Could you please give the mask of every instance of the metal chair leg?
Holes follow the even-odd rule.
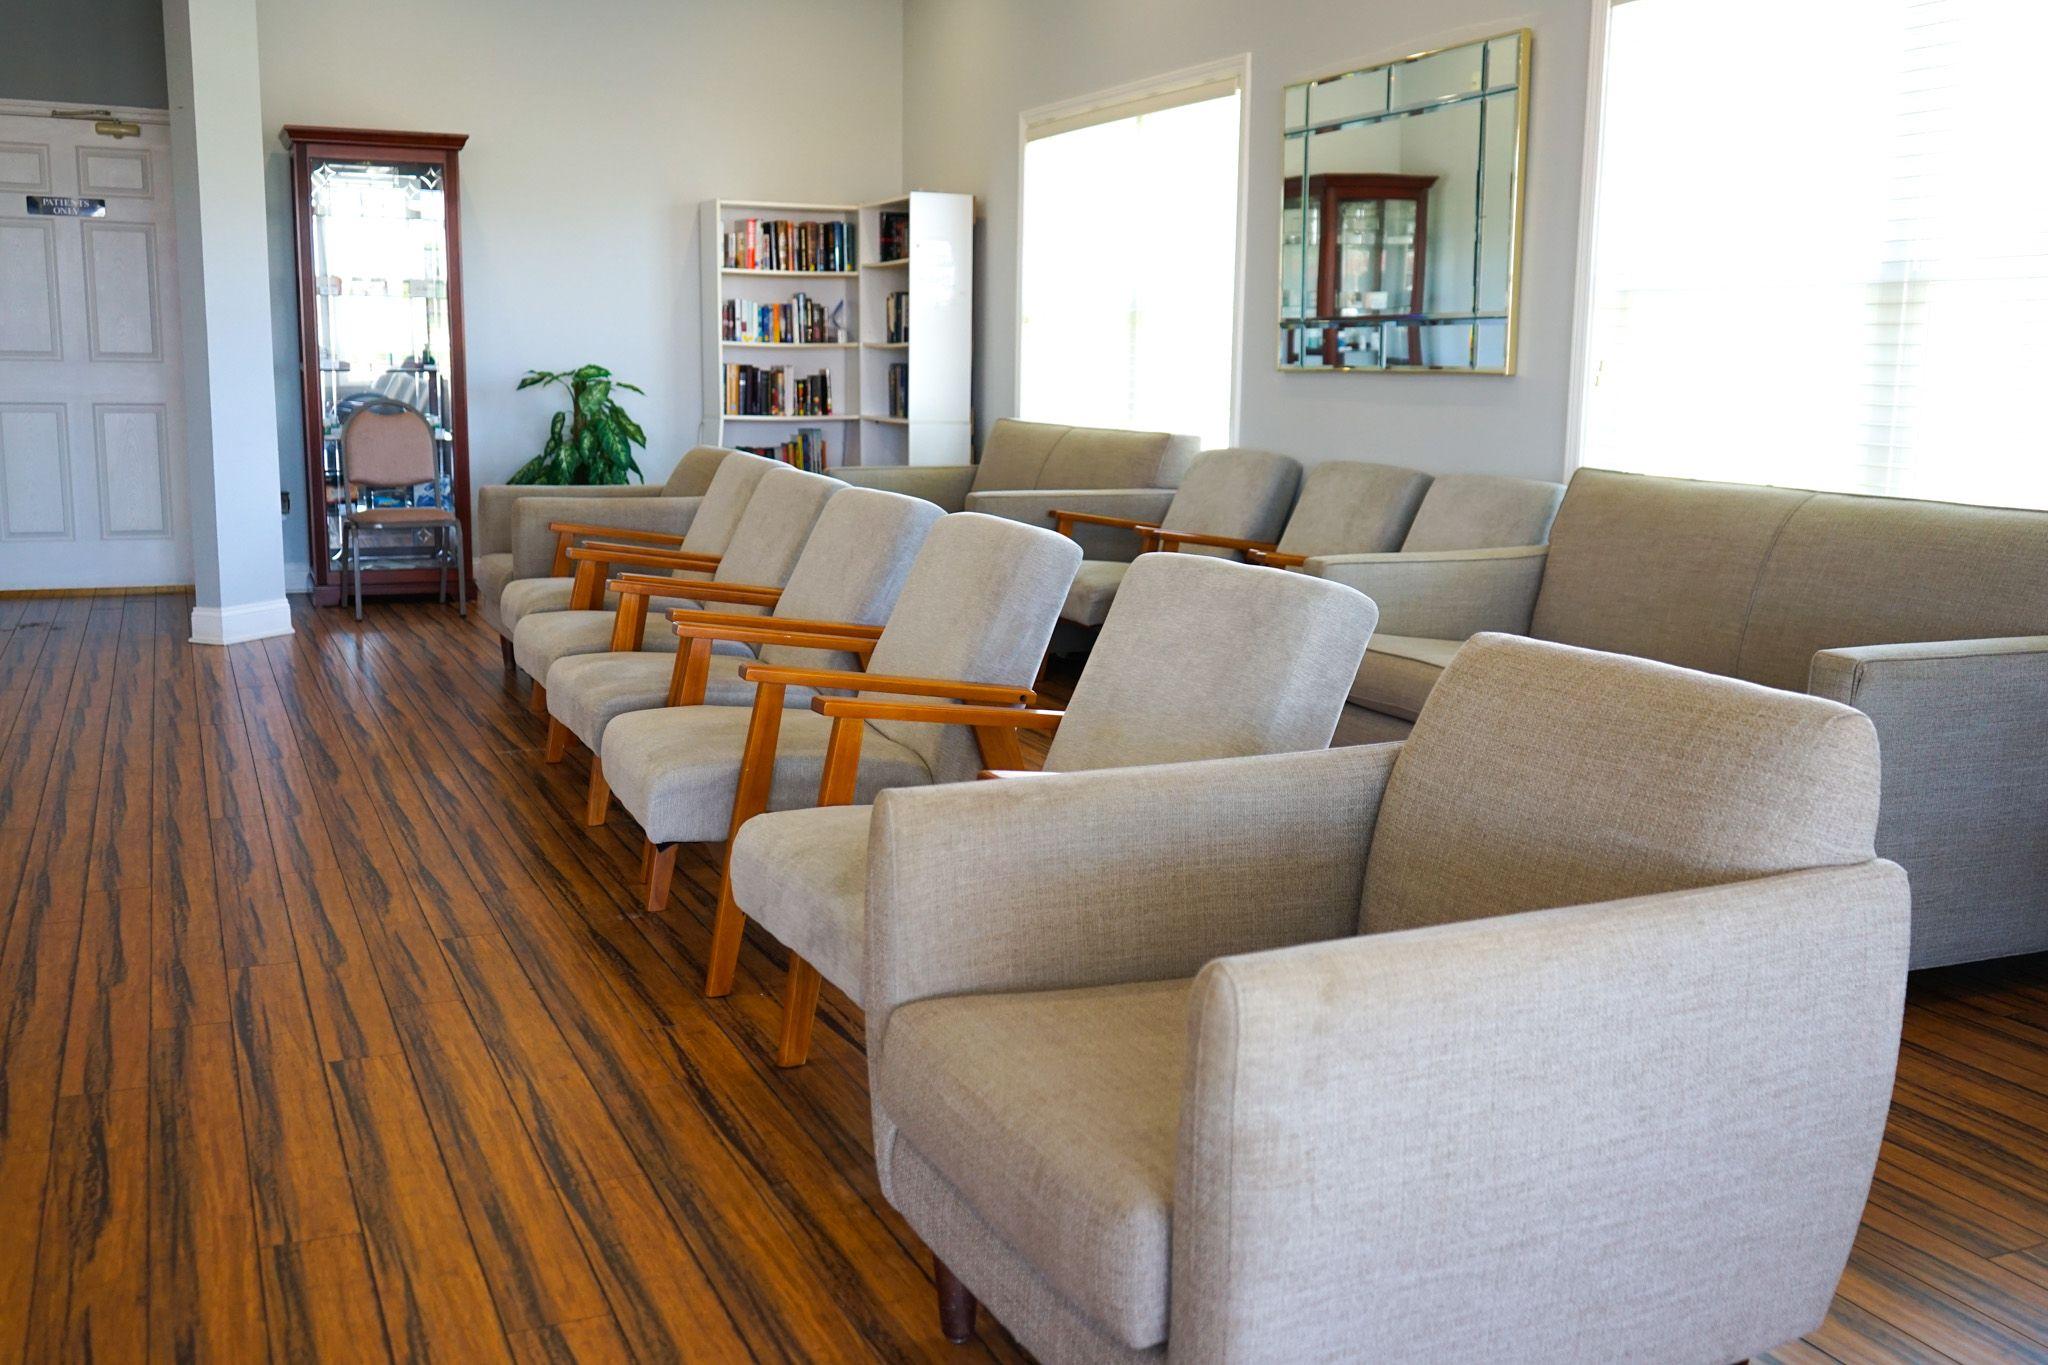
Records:
[[[454,541],[458,583],[458,604],[459,614],[466,619],[467,613],[467,561],[465,544],[460,524],[453,524],[449,529]]]
[[[346,537],[352,573],[354,593],[354,619],[359,622],[362,620],[362,584],[360,556],[360,531],[351,530]]]
[[[437,536],[439,547],[437,553],[437,603],[446,605],[446,585],[448,562],[448,541],[445,526],[439,530]]]

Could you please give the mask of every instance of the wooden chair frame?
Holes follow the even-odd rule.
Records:
[[[1184,545],[1197,545],[1234,550],[1248,555],[1257,554],[1262,556],[1277,553],[1277,543],[1188,531],[1176,531],[1160,528],[1155,533],[1157,548],[1172,552]]]
[[[1159,529],[1155,524],[1136,519],[1093,513],[1056,509],[1046,514],[1054,520],[1056,533],[1073,539],[1073,527],[1078,524],[1095,525],[1128,530],[1138,535],[1142,554],[1158,549],[1157,538]]]
[[[557,564],[572,564],[575,570],[568,610],[601,610],[608,581],[614,565],[625,564],[646,567],[715,572],[721,557],[701,555],[598,541],[558,549]],[[529,708],[536,716],[547,716],[545,679],[533,678]],[[687,581],[693,596],[699,584],[710,586],[707,580],[679,580],[671,578],[665,580],[671,587]],[[551,528],[562,527],[577,528],[577,523],[551,523]]]
[[[566,576],[572,571],[570,551],[580,537],[605,537],[615,541],[639,541],[650,545],[678,548],[684,543],[684,536],[675,534],[572,522],[551,522],[547,529],[558,536],[551,576]]]

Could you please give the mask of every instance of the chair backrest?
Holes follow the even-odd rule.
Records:
[[[1557,515],[1530,631],[1536,637],[1650,658],[1803,691],[1815,651],[1837,647],[2048,633],[2048,513],[1653,477],[1587,468],[1575,473]]]
[[[728,452],[719,462],[686,531],[682,548],[688,552],[709,555],[723,555],[731,541],[757,485],[771,471],[791,468],[785,462],[740,452]]]
[[[932,526],[945,515],[939,507],[922,499],[880,490],[850,487],[833,495],[817,520],[771,616],[793,619],[884,626],[892,613],[912,565]],[[858,658],[849,652],[800,649],[773,645],[760,648],[761,661],[778,665],[844,670],[859,668]]]
[[[1544,544],[1565,490],[1562,484],[1483,474],[1440,475],[1429,484],[1400,548],[1412,552],[1503,548]]]
[[[716,582],[782,587],[787,583],[817,522],[831,500],[848,487],[839,480],[784,465],[761,476],[712,579]],[[742,604],[720,604],[714,609],[745,614],[766,614],[766,609]]]
[[[343,425],[340,440],[344,480],[369,488],[390,488],[439,483],[433,431],[425,416],[411,406],[391,399],[369,401],[356,409]]]
[[[1160,523],[1165,528],[1272,543],[1280,535],[1301,483],[1301,466],[1289,456],[1246,448],[1222,448],[1201,453],[1191,467]],[[1187,546],[1188,552],[1235,558],[1235,552],[1213,547]]]
[[[1125,575],[1047,755],[1047,770],[1070,771],[1318,749],[1328,746],[1377,619],[1377,605],[1354,589],[1323,579],[1204,557],[1157,553],[1139,556]]]
[[[1003,419],[996,422],[984,444],[971,488],[972,492],[1033,489],[1110,488],[1169,488],[1178,487],[1199,447],[1193,436],[1037,423]]]
[[[1402,467],[1359,461],[1331,461],[1312,466],[1304,476],[1300,495],[1277,543],[1281,552],[1306,556],[1392,552],[1399,549],[1432,482],[1430,475]]]
[[[719,466],[727,456],[736,452],[714,446],[696,446],[685,453],[668,476],[662,488],[662,495],[672,497],[696,497],[706,493]]]
[[[869,673],[1031,687],[1082,555],[1078,544],[1049,530],[983,514],[957,513],[944,516],[930,529],[868,664]],[[921,754],[937,781],[968,780],[980,769],[979,752],[973,734],[962,727],[875,721],[872,728]]]
[[[1860,863],[1873,858],[1880,766],[1874,729],[1864,714],[1834,702],[1664,665],[1505,635],[1481,634],[1466,642],[1434,687],[1394,766],[1373,832],[1361,908],[1360,932],[1380,932],[1725,883],[1802,869]]]

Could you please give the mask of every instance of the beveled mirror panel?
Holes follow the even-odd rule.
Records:
[[[1512,373],[1530,38],[1523,30],[1286,87],[1284,92],[1278,362],[1282,369]]]

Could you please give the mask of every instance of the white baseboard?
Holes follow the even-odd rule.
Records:
[[[285,563],[284,578],[287,593],[296,593],[309,591],[311,586],[310,566],[306,561]]]
[[[294,633],[289,604],[284,597],[269,601],[224,608],[196,607],[192,611],[191,642],[197,644],[224,645]]]

